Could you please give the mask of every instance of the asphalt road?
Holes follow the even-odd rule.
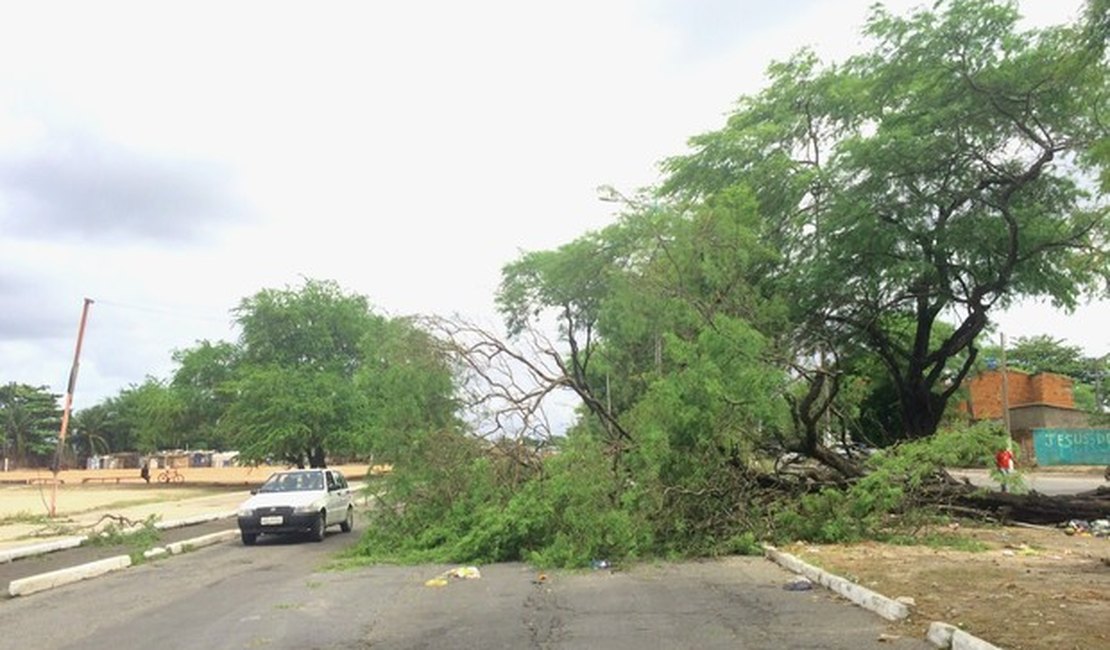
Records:
[[[428,587],[425,582],[451,566],[373,567],[336,571],[321,569],[330,555],[355,542],[358,536],[332,532],[323,543],[275,539],[247,548],[236,542],[225,543],[54,590],[0,602],[0,649],[138,650],[297,648],[310,649],[594,648],[611,650],[750,648],[931,648],[923,639],[879,639],[890,630],[884,620],[823,590],[787,591],[782,587],[795,576],[762,558],[731,558],[702,562],[638,566],[628,571],[554,572],[541,581],[535,571],[520,563],[482,566],[480,580],[451,580],[446,587]]]
[[[127,545],[90,545],[86,544],[75,548],[22,558],[14,561],[0,564],[0,600],[8,598],[7,588],[10,581],[120,555],[130,555],[135,548]],[[161,546],[202,536],[208,534],[226,530],[237,529],[234,517],[198,524],[163,530],[156,545]]]
[[[1029,489],[1050,496],[1077,494],[1088,491],[1094,490],[1108,482],[1099,474],[1072,474],[1035,472],[1023,472],[1025,483]],[[966,478],[974,485],[998,490],[999,484],[991,478],[988,470],[974,469],[955,469],[948,472],[957,478]]]

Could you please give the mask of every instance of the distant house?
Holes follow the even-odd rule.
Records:
[[[1011,435],[1020,448],[1022,464],[1056,465],[1061,464],[1110,464],[1110,430],[1091,428],[1091,415],[1075,407],[1073,380],[1067,376],[1046,372],[1033,374],[1011,369],[1005,372],[990,369],[964,381],[969,397],[957,407],[975,421],[990,420],[1003,421],[1003,381],[1005,377],[1007,401],[1009,408]]]
[[[105,469],[138,469],[140,466],[140,455],[136,452],[119,452],[111,454],[90,456],[86,461],[86,469],[94,470]]]

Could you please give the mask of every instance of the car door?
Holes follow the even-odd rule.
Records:
[[[336,470],[336,478],[337,482],[340,487],[340,493],[344,507],[345,508],[351,504],[353,500],[351,489],[344,475],[340,472]]]
[[[346,513],[346,508],[347,502],[341,480],[338,477],[338,473],[332,470],[327,470],[326,480],[328,492],[328,501],[329,523],[337,523],[344,520]]]

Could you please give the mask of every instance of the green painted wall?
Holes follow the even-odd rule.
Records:
[[[1055,465],[1110,465],[1110,429],[1079,429],[1046,428],[1032,430],[1034,451],[1037,464],[1042,466]]]

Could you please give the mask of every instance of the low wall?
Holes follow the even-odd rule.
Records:
[[[283,466],[248,466],[215,468],[207,467],[178,469],[185,485],[259,485],[274,472],[290,468]],[[138,469],[108,469],[96,470],[72,469],[62,471],[57,475],[60,482],[67,485],[114,485],[120,483],[144,485]],[[53,475],[47,468],[14,470],[0,473],[0,483],[48,483],[53,481]],[[370,474],[379,474],[388,470],[388,466],[375,466],[371,468],[364,464],[356,464],[332,466],[338,469],[349,479],[361,479]],[[159,469],[151,469],[151,484],[158,485]]]
[[[1041,428],[1032,430],[1032,440],[1036,463],[1041,466],[1062,465],[1110,465],[1110,429],[1081,429]]]

